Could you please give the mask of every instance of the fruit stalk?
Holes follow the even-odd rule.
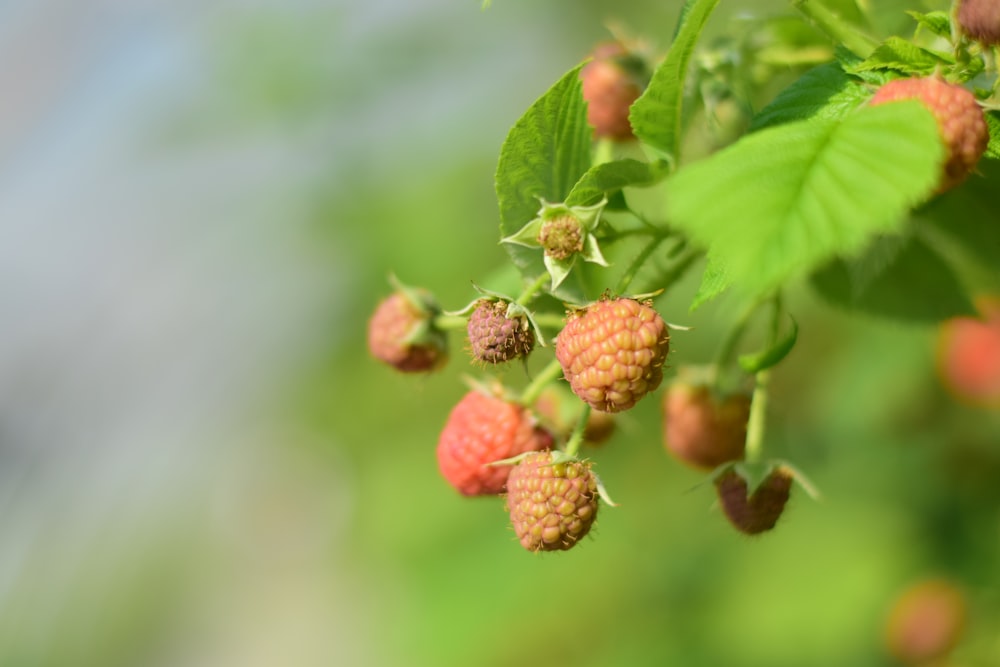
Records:
[[[522,393],[520,399],[521,404],[526,405],[532,405],[547,385],[559,377],[562,373],[562,367],[557,359],[553,359],[529,384]]]
[[[571,457],[576,457],[584,440],[584,435],[591,411],[591,405],[584,403],[581,413],[566,445],[565,450],[566,454]]]

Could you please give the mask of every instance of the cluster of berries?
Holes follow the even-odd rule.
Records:
[[[588,534],[598,514],[600,497],[609,502],[589,461],[576,456],[581,444],[601,445],[614,431],[614,414],[629,409],[660,386],[670,345],[670,328],[648,300],[626,297],[606,298],[569,312],[555,340],[554,364],[578,400],[568,401],[564,386],[551,382],[515,397],[498,384],[472,387],[450,412],[437,443],[437,459],[442,477],[463,496],[504,496],[513,528],[522,546],[531,551],[567,550]],[[773,528],[789,496],[793,475],[786,467],[776,466],[756,488],[749,488],[746,475],[733,463],[742,459],[751,404],[748,393],[717,397],[708,386],[677,380],[663,396],[664,443],[668,452],[701,471],[716,469],[715,484],[722,509],[736,528],[751,535]],[[424,291],[398,285],[396,291],[380,303],[369,323],[369,349],[374,357],[406,373],[437,369],[447,354],[447,335],[439,323],[455,314],[443,313]],[[495,364],[525,358],[534,348],[537,336],[529,314],[515,302],[489,296],[471,304],[465,326],[470,354],[478,363]]]

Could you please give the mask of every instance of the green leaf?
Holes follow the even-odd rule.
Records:
[[[923,28],[938,36],[942,37],[950,41],[952,37],[951,19],[947,12],[939,11],[935,11],[926,13],[922,13],[914,11],[907,11],[906,13],[916,20],[920,28]]]
[[[781,362],[793,348],[797,340],[798,327],[796,321],[792,319],[792,328],[788,333],[769,348],[759,353],[743,355],[739,356],[739,363],[743,370],[749,374],[753,374],[772,367]]]
[[[915,323],[935,323],[953,316],[975,314],[975,309],[964,289],[947,263],[924,242],[915,236],[901,240],[897,238],[879,239],[861,258],[848,262],[836,260],[815,274],[812,283],[820,294],[835,305],[877,316]],[[892,257],[886,264],[887,255]]]
[[[588,170],[575,185],[566,199],[566,204],[570,206],[594,204],[606,196],[619,191],[624,187],[652,185],[666,175],[667,171],[663,163],[651,164],[632,159],[624,159],[596,165]]]
[[[578,66],[564,75],[552,88],[531,105],[510,131],[501,149],[496,174],[496,189],[500,211],[500,228],[502,238],[514,234],[537,215],[542,199],[552,202],[561,202],[567,197],[573,186],[589,168],[592,131],[586,121],[586,107],[581,91]],[[512,244],[503,245],[524,276],[532,279],[545,271],[541,250]],[[579,300],[582,296],[582,286],[567,280],[560,291],[563,298]]]
[[[701,284],[692,301],[689,310],[693,311],[705,303],[715,298],[727,289],[732,283],[729,275],[721,261],[716,257],[709,255],[703,272]]]
[[[786,280],[808,273],[836,255],[858,251],[876,234],[899,230],[910,207],[926,197],[937,182],[943,150],[934,118],[919,102],[906,101],[887,105],[862,107],[842,121],[798,121],[758,131],[704,160],[684,167],[667,181],[669,221],[724,265],[734,285],[746,293],[757,294],[776,288]]]
[[[899,37],[890,37],[876,48],[870,56],[847,71],[854,73],[876,70],[892,70],[907,76],[929,75],[944,65],[954,64],[954,59],[946,54],[941,54],[925,49]]]
[[[1000,161],[980,161],[977,172],[973,174],[963,184],[942,196],[935,198],[920,210],[920,218],[961,248],[962,252],[983,265],[997,271],[996,267],[1000,267],[1000,222],[997,215],[997,193],[1000,186]]]
[[[681,25],[665,59],[657,68],[646,90],[632,105],[629,119],[636,137],[646,144],[677,162],[679,155],[683,98],[688,65],[696,43],[704,26],[719,0],[696,0],[685,6]]]
[[[868,99],[872,95],[862,81],[847,74],[838,63],[832,62],[815,68],[807,72],[794,83],[783,91],[752,120],[750,132],[770,126],[808,118],[837,119],[844,116]]]
[[[985,116],[989,132],[989,142],[983,157],[993,159],[1000,159],[1000,116],[997,111],[988,111]]]

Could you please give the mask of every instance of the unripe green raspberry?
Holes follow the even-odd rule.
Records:
[[[534,347],[535,339],[534,333],[526,317],[507,318],[508,302],[501,300],[482,299],[470,315],[467,327],[468,336],[473,357],[478,361],[493,364],[506,362],[516,358],[526,357]]]
[[[564,260],[582,251],[584,247],[583,242],[583,232],[580,221],[571,215],[565,215],[544,221],[539,232],[538,242],[542,247],[546,255],[558,260]]]
[[[513,468],[507,481],[507,506],[515,532],[522,546],[529,551],[553,551],[570,549],[589,532],[597,516],[599,491],[596,478],[590,469],[589,463],[577,460],[553,463],[553,452],[546,451],[529,454]]]
[[[747,480],[736,469],[729,469],[716,478],[715,484],[720,504],[727,518],[736,529],[743,533],[753,535],[773,529],[781,515],[789,498],[791,487],[794,477],[791,470],[783,466],[778,466],[772,470],[760,485],[749,496]]]
[[[669,348],[669,333],[666,323],[650,305],[628,298],[617,298],[597,302],[583,310],[571,314],[565,328],[557,335],[556,356],[574,393],[596,410],[612,413],[629,409],[646,394],[656,389],[662,381],[663,367]]]
[[[937,77],[894,79],[879,88],[871,99],[870,104],[877,105],[900,100],[918,100],[931,111],[937,122],[946,153],[937,190],[939,193],[954,187],[963,181],[975,167],[986,149],[989,139],[989,135],[983,110],[978,104],[973,94],[961,86],[949,83]]]

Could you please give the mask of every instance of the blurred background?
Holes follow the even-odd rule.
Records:
[[[700,475],[683,468],[662,451],[657,400],[641,402],[594,460],[619,509],[603,509],[595,537],[568,554],[531,555],[517,545],[499,501],[461,499],[439,476],[433,449],[449,409],[465,391],[459,377],[473,371],[457,338],[449,367],[432,377],[401,377],[367,357],[364,327],[391,274],[433,290],[448,309],[473,299],[470,283],[504,266],[492,180],[500,145],[517,116],[618,23],[663,49],[669,43],[680,2],[498,1],[484,13],[476,1],[431,0],[6,0],[0,8],[0,300],[0,666],[415,666],[547,664],[601,665],[862,666],[892,664],[883,646],[884,621],[901,589],[928,576],[947,576],[967,594],[970,621],[954,665],[999,665],[1000,419],[952,400],[934,378],[935,330],[849,317],[800,292],[791,305],[801,327],[798,347],[775,375],[767,451],[795,462],[824,492],[820,503],[797,493],[776,532],[755,540],[738,535],[725,523]],[[658,303],[667,320],[697,327],[675,337],[673,365],[708,362],[731,316],[725,300],[689,315],[696,274]],[[711,25],[716,32],[743,13],[786,13],[784,1],[724,3]]]

